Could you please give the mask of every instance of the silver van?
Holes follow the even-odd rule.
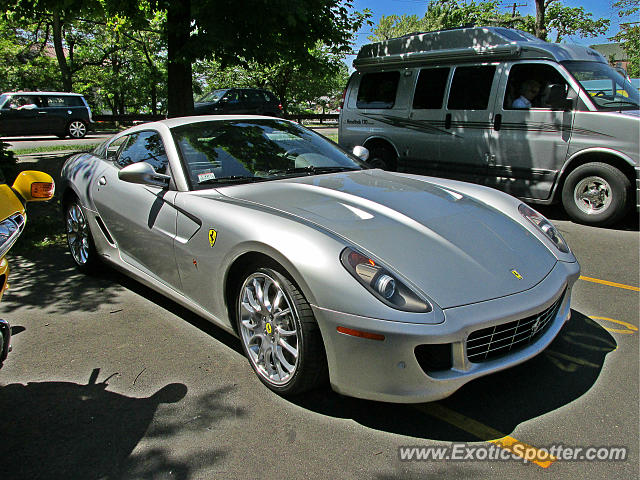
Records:
[[[497,27],[457,29],[411,35],[363,46],[353,64],[356,71],[348,82],[340,117],[339,142],[345,150],[364,145],[369,151],[369,162],[372,166],[392,170],[459,179],[492,186],[530,202],[548,204],[560,201],[572,220],[593,225],[609,225],[619,220],[633,203],[640,209],[640,169],[639,165],[640,101],[638,91],[597,52],[585,47],[547,43],[525,32]]]

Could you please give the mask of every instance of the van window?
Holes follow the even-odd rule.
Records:
[[[413,109],[441,109],[450,69],[448,68],[430,68],[420,70],[414,96],[413,105]]]
[[[496,66],[491,64],[490,66],[478,66],[458,67],[455,69],[448,101],[448,109],[453,110],[486,110],[488,106],[491,92],[492,85],[495,74]]]
[[[525,108],[522,101],[515,101],[522,97],[526,98],[531,104],[529,108],[551,108],[547,101],[547,87],[551,85],[558,84],[562,85],[566,93],[567,89],[567,83],[559,72],[553,66],[545,64],[527,63],[513,65],[510,70],[503,103],[503,109],[512,109]],[[536,89],[538,93],[534,96]],[[533,91],[529,88],[534,87]]]
[[[367,108],[376,109],[391,109],[394,105],[400,76],[400,72],[395,71],[393,72],[384,72],[364,74],[360,82],[357,98],[357,108],[363,109]]]

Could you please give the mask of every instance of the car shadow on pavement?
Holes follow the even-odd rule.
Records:
[[[489,440],[510,435],[518,425],[569,404],[583,395],[596,383],[604,364],[607,354],[617,348],[615,340],[607,331],[592,320],[576,311],[572,311],[572,318],[565,326],[559,335],[546,350],[532,359],[513,368],[471,381],[451,396],[437,402],[413,405],[393,404],[361,400],[342,396],[329,390],[316,391],[290,400],[297,405],[321,414],[341,418],[348,418],[372,429],[431,440],[457,442],[473,442]]]
[[[194,464],[200,468],[217,464],[228,453],[223,449],[209,449],[205,458],[176,458],[171,439],[188,432],[214,428],[217,422],[244,413],[237,409],[225,407],[223,400],[228,393],[224,387],[196,398],[197,422],[181,402],[187,393],[187,387],[181,383],[170,383],[147,397],[133,397],[110,391],[107,377],[97,384],[100,368],[95,368],[86,385],[61,381],[18,383],[0,387],[0,410],[5,414],[0,426],[0,434],[4,454],[0,466],[0,478],[13,480],[54,479],[121,479],[130,478],[145,479],[170,478],[180,480],[189,478]],[[138,445],[144,437],[155,439],[150,445]]]

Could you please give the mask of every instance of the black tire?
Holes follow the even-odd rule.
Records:
[[[77,139],[84,138],[87,132],[87,126],[85,122],[81,120],[75,120],[71,121],[67,126],[66,134],[72,138]]]
[[[328,376],[326,357],[320,332],[311,308],[302,293],[288,278],[278,271],[271,268],[250,268],[243,277],[235,296],[236,319],[238,332],[245,355],[258,378],[271,390],[281,395],[296,395],[320,387],[326,383]],[[295,359],[288,348],[279,348],[282,359],[274,358],[273,348],[282,345],[281,340],[296,352]],[[267,288],[267,302],[261,301],[256,283]],[[279,301],[269,302],[277,298],[279,292],[283,293]],[[271,305],[271,310],[266,309],[265,305]],[[295,330],[295,335],[290,334]]]
[[[620,170],[608,164],[597,162],[580,165],[568,175],[562,189],[562,204],[568,215],[576,222],[594,226],[606,226],[614,224],[624,216],[627,210],[629,202],[630,181]]]
[[[397,168],[397,159],[393,150],[386,146],[375,146],[370,149],[370,156],[366,163],[372,168],[379,168],[384,170],[395,171]]]
[[[77,268],[84,273],[93,273],[99,263],[99,259],[91,231],[81,206],[76,198],[74,198],[65,204],[64,209],[65,232],[67,239],[67,246]]]

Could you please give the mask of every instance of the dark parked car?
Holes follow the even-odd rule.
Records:
[[[283,108],[281,103],[274,94],[266,90],[243,88],[231,88],[215,90],[205,95],[196,101],[194,106],[196,115],[219,114],[252,114],[281,117]]]
[[[68,136],[75,138],[83,138],[92,127],[93,122],[90,108],[82,95],[65,92],[20,92],[3,93],[0,97],[0,132],[1,136],[20,135],[54,134],[62,138]]]

